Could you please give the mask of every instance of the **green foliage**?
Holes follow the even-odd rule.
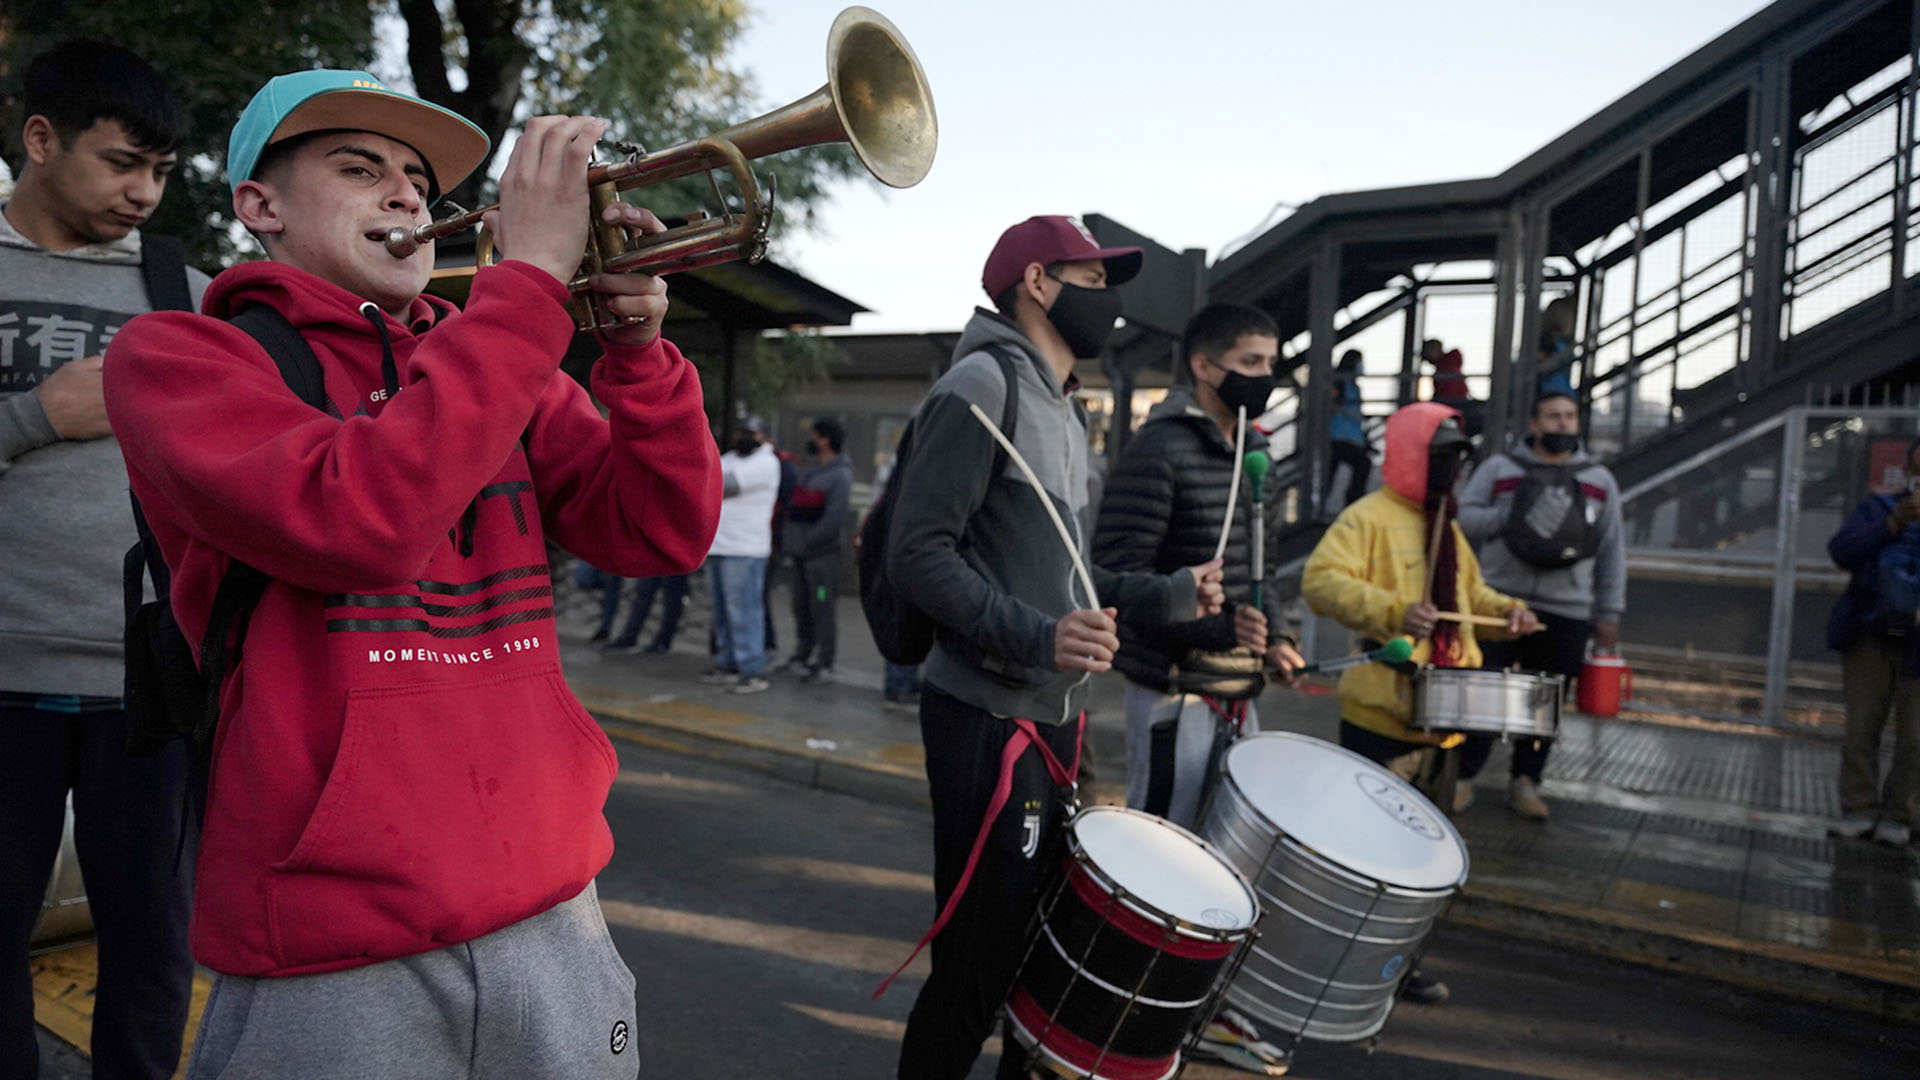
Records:
[[[474,119],[498,145],[529,116],[552,112],[591,113],[612,121],[611,135],[657,149],[722,128],[760,112],[751,80],[725,60],[748,12],[742,0],[175,0],[138,4],[75,0],[8,0],[0,16],[0,86],[14,90],[30,57],[56,40],[86,35],[118,42],[143,55],[169,77],[190,115],[191,130],[181,152],[182,166],[151,228],[185,238],[195,263],[212,269],[258,249],[232,221],[223,171],[227,132],[250,96],[271,74],[318,66],[364,68]],[[775,231],[812,225],[812,207],[833,181],[860,171],[846,148],[830,145],[785,154],[756,163],[763,182],[772,175],[779,195]],[[693,177],[627,193],[629,199],[670,216],[713,206],[707,180]],[[404,29],[406,74],[382,66],[375,48],[376,30],[387,36]],[[492,184],[484,165],[473,183],[449,193],[466,206],[492,200]],[[18,109],[8,100],[0,143],[17,172]],[[780,88],[785,99],[813,89]]]
[[[0,19],[0,82],[6,100],[0,104],[0,146],[17,175],[21,118],[17,93],[27,64],[34,55],[58,41],[80,36],[115,41],[137,52],[169,78],[187,117],[188,133],[179,153],[183,164],[150,226],[152,231],[180,236],[189,243],[191,261],[208,268],[228,262],[252,240],[229,236],[230,196],[221,171],[229,132],[242,107],[269,74],[318,66],[366,68],[374,54],[373,16],[377,0],[182,0],[135,4],[72,0],[9,0]]]
[[[768,413],[794,390],[828,379],[848,358],[833,338],[813,330],[796,330],[753,338],[736,361],[734,393],[736,409],[723,409],[724,373],[718,357],[691,357],[700,370],[707,414],[717,419],[743,409],[749,413]]]

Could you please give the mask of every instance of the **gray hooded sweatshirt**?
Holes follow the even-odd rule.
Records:
[[[1501,537],[1511,511],[1515,490],[1529,467],[1541,463],[1528,444],[1522,443],[1502,453],[1492,455],[1474,470],[1459,498],[1458,524],[1477,549],[1485,581],[1497,590],[1526,601],[1531,607],[1569,619],[1618,622],[1625,609],[1626,569],[1619,489],[1611,473],[1580,448],[1563,465],[1574,468],[1590,505],[1598,503],[1599,544],[1595,555],[1560,569],[1545,569],[1517,558]]]
[[[116,698],[122,694],[124,613],[120,584],[123,557],[136,538],[129,502],[127,474],[116,438],[79,441],[58,438],[34,388],[66,362],[103,353],[107,342],[130,317],[151,310],[140,268],[140,238],[137,230],[122,240],[55,253],[33,244],[9,225],[0,202],[0,553],[0,692]],[[189,269],[189,292],[197,305],[210,279]]]
[[[1084,702],[1084,674],[1053,667],[1055,624],[1071,610],[1111,605],[1137,621],[1163,622],[1193,617],[1196,586],[1186,570],[1171,575],[1107,573],[1092,564],[1082,523],[1088,497],[1088,456],[1084,421],[1072,399],[1016,323],[980,308],[962,333],[951,369],[936,383],[915,414],[912,446],[903,472],[893,478],[897,492],[885,563],[900,595],[926,612],[939,628],[922,676],[942,691],[995,715],[1055,724],[1071,721]],[[1019,397],[1014,443],[1038,477],[1093,577],[1099,605],[1090,603],[1042,503],[1011,459],[995,473],[996,443],[968,408],[975,404],[998,425],[1008,391],[999,362],[984,348],[991,341],[1014,350]]]

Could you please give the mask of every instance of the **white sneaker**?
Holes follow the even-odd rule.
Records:
[[[1872,829],[1872,839],[1876,842],[1896,846],[1905,846],[1911,841],[1911,831],[1909,826],[1882,818]]]
[[[1874,815],[1854,812],[1846,814],[1828,826],[1827,831],[1830,835],[1843,838],[1855,839],[1864,838],[1875,831],[1876,819]]]
[[[1509,785],[1509,801],[1515,811],[1524,817],[1534,820],[1546,820],[1549,816],[1549,809],[1543,798],[1539,795],[1535,782],[1529,777],[1513,777]]]
[[[770,683],[766,678],[759,676],[741,676],[730,691],[735,694],[753,694],[767,691],[770,687]]]
[[[1223,1008],[1205,1027],[1194,1049],[1194,1056],[1215,1061],[1255,1074],[1273,1077],[1285,1076],[1290,1066],[1290,1057],[1287,1051],[1262,1039],[1258,1030],[1246,1017],[1231,1008]]]

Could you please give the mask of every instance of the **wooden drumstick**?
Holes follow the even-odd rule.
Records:
[[[1437,527],[1430,542],[1427,558],[1426,576],[1422,594],[1422,604],[1431,604],[1433,599],[1433,589],[1437,574],[1437,558],[1442,539],[1451,530],[1444,527]]]
[[[1435,619],[1477,625],[1505,628],[1509,625],[1508,619],[1503,617],[1448,611],[1441,611],[1436,613]]]

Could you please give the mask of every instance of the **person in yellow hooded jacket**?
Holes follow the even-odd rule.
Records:
[[[1387,419],[1382,487],[1344,508],[1307,559],[1301,590],[1312,611],[1333,618],[1362,636],[1371,650],[1395,635],[1411,636],[1416,646],[1406,666],[1372,662],[1348,668],[1339,682],[1340,744],[1406,779],[1442,807],[1450,807],[1461,734],[1411,730],[1413,666],[1476,668],[1483,663],[1473,624],[1438,618],[1443,611],[1507,618],[1505,628],[1482,628],[1490,636],[1515,636],[1539,630],[1539,620],[1523,602],[1492,589],[1484,581],[1472,549],[1455,522],[1454,484],[1470,447],[1457,409],[1431,402],[1405,406]],[[1417,1003],[1437,1003],[1447,999],[1446,985],[1413,972],[1402,986],[1402,995]]]

